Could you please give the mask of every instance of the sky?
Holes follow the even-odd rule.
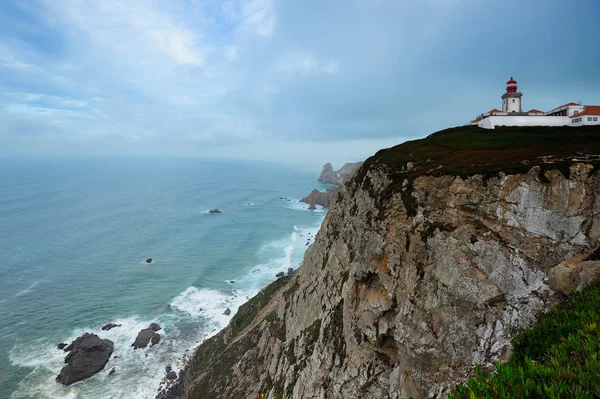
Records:
[[[0,156],[192,156],[275,161],[315,166],[331,161],[337,168],[344,162],[362,160],[381,149],[446,128],[465,124],[481,112],[500,107],[506,81],[514,75],[523,94],[523,108],[547,110],[571,101],[600,105],[600,0],[507,0],[4,0],[0,0]]]

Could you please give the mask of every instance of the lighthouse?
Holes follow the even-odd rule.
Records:
[[[502,112],[511,113],[522,113],[521,102],[522,93],[517,91],[517,82],[511,77],[507,84],[506,91],[501,98],[502,98]]]

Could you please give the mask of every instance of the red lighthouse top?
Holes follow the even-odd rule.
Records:
[[[512,93],[517,92],[517,83],[512,76],[508,82],[507,81],[507,86],[506,90],[508,93]]]

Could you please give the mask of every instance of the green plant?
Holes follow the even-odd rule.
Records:
[[[533,326],[520,332],[513,340],[514,352],[508,362],[495,364],[495,373],[483,373],[479,367],[475,368],[475,377],[469,379],[467,384],[460,386],[447,396],[451,399],[508,398],[600,398],[600,286],[596,285],[573,295],[569,301],[559,305],[550,313],[540,316]]]

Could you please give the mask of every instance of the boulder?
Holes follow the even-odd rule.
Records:
[[[149,264],[150,263],[154,260],[151,258],[147,258],[145,262]]]
[[[277,278],[283,277],[285,274],[284,272],[278,272],[276,275]]]
[[[113,375],[116,371],[114,367],[109,371],[108,375],[110,376]]]
[[[177,373],[174,371],[172,370],[168,372],[167,371],[166,378],[170,380],[174,380],[177,379]]]
[[[117,324],[109,323],[105,325],[101,328],[104,331],[108,331],[113,328],[122,326],[120,325],[122,324]]]
[[[594,260],[587,260],[583,255],[575,258],[567,259],[551,269],[549,273],[549,285],[552,290],[566,295],[570,295],[576,291],[580,291],[589,285],[594,283],[600,281],[600,261]]]
[[[57,345],[57,349],[62,350],[69,345],[65,343],[60,343],[58,344]]]
[[[231,310],[228,308],[227,307],[225,311],[224,311],[223,315],[229,316],[231,314]]]
[[[149,329],[155,332],[161,330],[161,328],[159,324],[155,323],[151,323],[148,328]]]
[[[213,214],[218,214],[222,212],[218,209],[216,208],[208,211],[210,212],[208,213]]]
[[[142,349],[148,346],[150,342],[152,342],[152,346],[156,344],[160,341],[160,335],[148,327],[147,329],[142,329],[138,334],[134,342],[131,346],[135,349]]]
[[[107,339],[102,339],[94,334],[87,333],[73,341],[71,352],[64,358],[67,365],[63,367],[56,379],[56,381],[64,385],[70,385],[78,381],[88,378],[102,370],[105,366],[114,350],[114,346],[113,342]]]
[[[67,352],[71,351],[73,349],[74,343],[72,343],[64,347],[63,348],[64,351]]]

